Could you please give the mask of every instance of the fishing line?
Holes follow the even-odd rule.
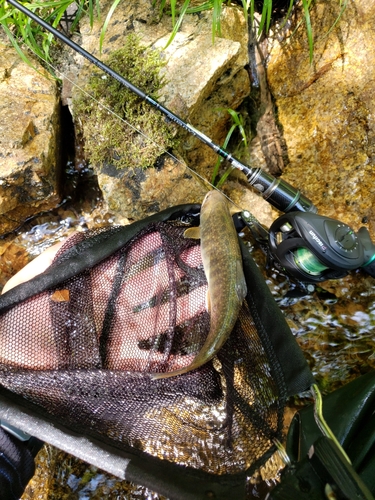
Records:
[[[41,60],[47,64],[56,72],[60,74],[60,76],[64,78],[77,88],[81,92],[91,99],[100,107],[121,121],[126,125],[139,134],[148,141],[153,144],[159,148],[160,154],[166,154],[176,162],[187,168],[195,175],[201,179],[205,184],[209,184],[213,189],[218,189],[202,176],[166,149],[163,149],[154,139],[149,136],[144,132],[132,124],[109,107],[103,103],[97,100],[93,95],[88,92],[82,87],[71,79],[65,74],[46,60],[39,56]],[[227,197],[229,201],[234,204],[234,202]],[[37,54],[34,52],[35,56]]]
[[[174,155],[169,151],[160,147],[160,146],[155,140],[133,125],[105,104],[99,101],[82,87],[57,68],[51,63],[38,54],[29,47],[28,47],[30,51],[47,65],[56,73],[60,74],[61,77],[65,78],[80,91],[95,102],[100,107],[120,120],[123,124],[128,126],[157,147],[161,153],[165,153],[176,162],[187,168],[192,174],[201,179],[204,185],[208,185],[219,192],[234,206],[241,212],[241,217],[266,255],[268,252],[268,245],[265,244],[268,238],[268,233],[263,227],[259,220],[248,210],[244,210],[227,195],[198,173]]]

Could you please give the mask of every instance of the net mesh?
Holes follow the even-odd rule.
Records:
[[[110,257],[53,288],[27,299],[0,316],[1,347],[0,352],[0,384],[39,406],[59,421],[77,431],[100,436],[126,449],[145,453],[161,459],[217,474],[232,474],[247,471],[267,457],[274,438],[280,439],[284,401],[274,373],[245,300],[232,334],[214,359],[198,369],[180,376],[157,380],[151,378],[150,373],[172,371],[189,364],[202,346],[209,329],[210,319],[206,309],[207,283],[202,263],[199,241],[182,237],[186,227],[175,221],[151,223]],[[52,266],[65,262],[69,266],[68,250],[76,245],[94,238],[105,241],[116,228],[79,233],[68,239],[57,255]]]

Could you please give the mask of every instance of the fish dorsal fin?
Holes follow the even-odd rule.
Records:
[[[196,227],[191,227],[186,229],[183,235],[185,237],[183,238],[200,239],[200,227],[198,227],[194,226]]]

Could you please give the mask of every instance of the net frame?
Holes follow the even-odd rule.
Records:
[[[156,489],[155,482],[160,484],[160,478],[164,478],[158,490],[172,498],[179,498],[183,490],[186,495],[181,498],[188,498],[190,488],[185,484],[194,478],[197,487],[204,488],[210,483],[218,496],[229,487],[238,489],[239,493],[244,491],[245,478],[261,465],[275,451],[271,439],[267,450],[242,470],[230,473],[215,470],[216,473],[194,467],[162,461],[141,450],[125,446],[112,437],[78,425],[50,413],[30,400],[16,395],[14,385],[11,391],[4,389],[4,377],[3,386],[0,390],[2,400],[0,407],[0,411],[6,407],[4,402],[12,400],[12,404],[21,407],[21,414],[26,411],[35,418],[47,422],[53,420],[54,425],[68,433],[72,431],[79,434],[98,450],[109,449],[115,450],[115,454],[130,456],[135,472],[131,472],[132,467],[126,466],[126,474],[120,476]],[[282,436],[283,409],[287,397],[308,388],[313,381],[305,360],[280,311],[273,299],[260,273],[244,245],[241,243],[245,277],[248,285],[248,294],[246,298],[247,316],[250,314],[264,353],[269,361],[270,376],[275,384],[275,391],[278,397],[276,413],[277,423],[270,435],[277,440]],[[0,299],[0,314],[32,298],[36,294],[61,288],[61,284],[72,279],[78,274],[84,274],[95,266],[123,248],[151,223],[163,221],[174,221],[198,224],[199,206],[186,205],[170,209],[137,223],[124,227],[112,228],[103,241],[103,233],[97,234],[74,245],[42,275],[4,294]],[[229,362],[225,368],[228,351],[235,349],[235,342],[226,343],[226,349],[219,353],[218,359],[222,364],[226,384],[230,383],[231,377],[225,375],[225,371],[230,372],[233,368]],[[54,440],[50,427],[45,433],[49,436],[37,436],[50,442]],[[196,375],[188,374],[175,379],[186,380]],[[237,394],[237,406],[246,404],[241,401],[241,394]],[[77,455],[77,447],[69,445],[69,451]],[[175,387],[181,382],[171,381]],[[85,263],[82,262],[81,255],[85,255]],[[229,404],[227,408],[229,414],[232,410]],[[25,397],[25,384],[22,392]],[[177,475],[171,471],[178,471]]]

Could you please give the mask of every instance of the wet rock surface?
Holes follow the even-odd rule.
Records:
[[[277,110],[277,116],[286,146],[288,163],[282,177],[302,190],[318,206],[318,213],[346,223],[356,231],[362,226],[366,226],[375,242],[375,213],[374,118],[375,114],[374,101],[375,90],[371,66],[375,56],[372,20],[375,12],[375,2],[362,3],[355,1],[348,4],[336,26],[328,36],[328,32],[339,15],[339,6],[333,2],[327,3],[317,1],[311,12],[314,40],[314,58],[310,65],[307,40],[304,30],[299,29],[293,35],[271,45],[267,71],[267,77]],[[286,282],[270,285],[321,387],[329,392],[375,367],[374,307],[375,295],[374,279],[359,270],[342,279],[323,282],[312,295],[301,298],[286,298],[286,292],[290,285]]]
[[[41,66],[34,61],[41,74],[20,60],[18,55],[12,47],[0,44],[0,94],[1,98],[0,111],[0,234],[16,228],[26,217],[54,207],[58,200],[58,187],[60,162],[59,139],[59,98],[55,81],[49,78]]]
[[[143,169],[139,168],[128,169],[120,171],[113,168],[101,168],[98,178],[99,185],[109,209],[116,213],[126,214],[129,219],[135,220],[160,211],[168,207],[184,203],[197,202],[204,197],[206,190],[205,185],[200,183],[182,161],[178,161],[173,157],[166,155],[161,157],[156,168]],[[192,184],[196,185],[192,194]]]
[[[374,121],[375,111],[374,102],[375,91],[372,68],[375,60],[373,20],[375,12],[375,2],[371,1],[364,4],[359,1],[349,2],[336,26],[327,37],[328,32],[339,15],[339,5],[334,2],[318,2],[312,8],[311,16],[314,33],[314,59],[310,65],[306,35],[303,29],[299,29],[294,35],[274,45],[270,52],[267,75],[277,110],[277,115],[286,145],[289,163],[283,177],[293,185],[301,187],[319,208],[319,212],[347,223],[357,230],[361,225],[366,224],[375,240],[375,171],[374,162],[375,126]]]
[[[48,445],[45,445],[39,453],[37,462],[35,475],[28,485],[22,499],[55,500],[91,499],[98,500],[106,499],[111,500],[127,499],[150,500],[167,500],[166,498],[153,492],[148,488],[123,481],[106,473]],[[55,475],[50,474],[51,469],[56,471]]]

